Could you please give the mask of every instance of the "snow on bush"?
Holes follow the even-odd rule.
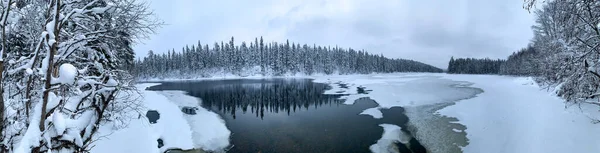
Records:
[[[110,87],[114,86],[117,86],[118,85],[118,81],[112,78],[110,78],[105,85],[108,86],[112,86]]]
[[[73,84],[74,82],[78,72],[76,67],[71,64],[67,63],[63,64],[59,67],[59,75],[58,82],[62,84]]]

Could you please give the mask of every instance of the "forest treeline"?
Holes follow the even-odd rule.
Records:
[[[257,75],[268,76],[326,74],[364,74],[376,72],[380,73],[403,72],[442,72],[442,70],[433,66],[416,61],[404,59],[392,59],[379,55],[371,54],[363,50],[347,49],[338,47],[310,45],[286,42],[282,43],[276,42],[265,43],[262,37],[255,38],[255,42],[236,44],[233,37],[227,43],[221,42],[216,42],[211,45],[198,43],[197,45],[185,46],[179,51],[171,50],[162,54],[156,54],[151,50],[145,58],[136,60],[135,72],[140,79],[165,78],[189,78],[206,77],[226,75],[245,76]]]
[[[501,68],[505,61],[500,59],[494,60],[487,58],[483,59],[467,58],[460,58],[454,59],[453,56],[450,60],[449,65],[447,69],[447,73],[460,74],[498,74]]]
[[[499,67],[500,68],[491,73],[506,75],[534,76],[538,83],[546,87],[555,88],[556,94],[570,102],[579,103],[587,103],[600,105],[597,99],[600,87],[600,8],[600,1],[582,0],[566,0],[544,1],[542,5],[536,9],[536,0],[526,0],[525,4],[525,8],[532,10],[536,18],[534,26],[532,28],[534,35],[529,45],[509,56]],[[448,69],[449,73],[476,73],[480,72],[481,67],[487,67],[498,66],[498,64],[492,62],[485,64],[484,59],[458,60],[451,59]],[[471,61],[465,63],[470,66],[464,66],[465,61]]]

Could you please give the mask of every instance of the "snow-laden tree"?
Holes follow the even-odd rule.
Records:
[[[101,137],[98,133],[98,128],[108,123],[118,128],[124,126],[130,113],[137,108],[135,101],[130,98],[132,76],[128,73],[134,65],[132,46],[136,41],[147,36],[160,24],[153,17],[146,4],[133,0],[35,0],[25,1],[9,0],[3,1],[2,26],[2,61],[0,65],[2,92],[0,99],[2,108],[0,143],[2,147],[0,152],[44,152],[49,151],[84,152],[91,148],[94,141]]]
[[[550,87],[555,87],[558,95],[571,102],[580,102],[591,103],[600,105],[597,101],[589,101],[598,98],[600,83],[600,29],[599,25],[600,21],[600,1],[590,0],[561,0],[547,1],[525,0],[524,8],[534,11],[536,18],[536,22],[532,29],[534,33],[530,51],[524,51],[518,52],[510,57],[507,64],[518,65],[524,64],[529,66],[511,69],[513,71],[524,73],[533,72],[540,77],[541,83]],[[511,60],[510,58],[527,58],[522,60]],[[538,9],[535,4],[542,4]]]

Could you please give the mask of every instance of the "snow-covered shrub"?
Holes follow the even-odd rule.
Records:
[[[0,107],[0,152],[86,152],[93,146],[93,142],[101,137],[97,132],[101,125],[110,124],[118,128],[125,126],[130,115],[138,109],[137,101],[133,99],[136,95],[132,85],[133,78],[129,73],[133,64],[133,56],[132,43],[147,36],[161,23],[154,20],[153,15],[148,9],[148,5],[137,0],[36,0],[30,1],[2,0],[0,7],[2,14],[0,21],[2,33],[0,64],[1,82]]]

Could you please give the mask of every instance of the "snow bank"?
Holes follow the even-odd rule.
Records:
[[[96,145],[91,152],[102,153],[108,152],[115,153],[146,152],[151,153],[163,152],[171,148],[189,149],[198,148],[209,150],[219,150],[228,146],[229,130],[225,127],[224,123],[215,113],[199,108],[196,115],[192,116],[181,113],[179,105],[193,105],[198,106],[198,101],[182,94],[173,94],[169,97],[154,91],[146,91],[142,89],[156,84],[142,84],[137,86],[143,97],[145,107],[141,112],[144,114],[149,110],[156,110],[161,114],[156,124],[150,124],[147,118],[143,114],[139,118],[131,121],[128,127],[114,131],[111,125],[107,125],[100,128],[100,135],[107,135],[95,144]],[[159,149],[157,140],[161,138],[165,145]]]
[[[115,131],[114,131],[110,125],[103,126],[99,132],[100,135],[106,135],[106,137],[101,138],[99,141],[95,142],[95,147],[90,151],[93,153],[132,153],[136,152],[153,153],[157,153],[161,152],[158,147],[158,141],[157,143],[158,136],[151,127],[148,121],[144,116],[140,119],[132,120],[129,124],[127,128]]]
[[[597,107],[588,105],[581,105],[582,110],[577,107],[572,107],[565,109],[565,104],[563,100],[539,88],[531,78],[519,78],[499,76],[469,75],[447,75],[443,77],[454,80],[474,82],[474,87],[482,88],[485,92],[474,98],[461,101],[454,105],[438,111],[442,115],[458,118],[460,123],[468,127],[465,131],[470,143],[462,149],[467,153],[485,152],[492,153],[523,152],[600,152],[600,129],[598,124],[592,124],[590,119],[582,112],[595,111],[594,115],[598,116]]]
[[[214,151],[224,150],[223,149],[229,146],[229,137],[231,133],[227,128],[223,119],[215,113],[207,110],[199,105],[200,99],[190,96],[186,95],[186,93],[181,91],[162,91],[158,93],[160,93],[168,98],[170,101],[179,106],[183,106],[194,107],[199,108],[196,111],[197,115],[190,115],[184,114],[184,118],[188,121],[189,125],[192,130],[192,137],[194,144],[194,148],[202,148],[203,150]]]

